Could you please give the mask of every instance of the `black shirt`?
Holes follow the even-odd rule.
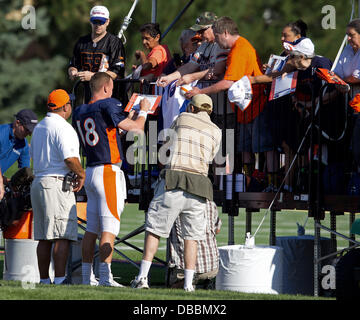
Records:
[[[124,78],[125,68],[125,50],[122,41],[117,37],[109,33],[107,33],[101,40],[96,43],[92,42],[91,34],[81,37],[77,42],[74,48],[72,58],[69,67],[74,67],[80,71],[102,72],[111,71],[117,74],[120,78]]]

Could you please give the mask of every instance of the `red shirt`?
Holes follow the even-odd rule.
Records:
[[[161,75],[164,69],[168,63],[171,59],[171,54],[169,50],[167,45],[163,45],[159,44],[159,45],[155,46],[147,56],[148,60],[151,57],[156,59],[158,65],[156,67],[149,70],[142,70],[141,75],[142,76],[144,76],[150,74],[154,74],[155,78]]]

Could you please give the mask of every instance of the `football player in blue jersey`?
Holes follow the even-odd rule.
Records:
[[[111,265],[114,241],[120,230],[120,216],[123,209],[126,196],[126,185],[124,175],[120,168],[123,157],[119,129],[124,131],[143,130],[151,102],[145,98],[140,103],[140,110],[135,120],[130,119],[124,111],[120,102],[116,99],[112,98],[113,82],[112,78],[105,72],[98,72],[90,79],[90,85],[92,96],[89,104],[84,104],[76,108],[73,114],[73,125],[76,129],[86,158],[86,173],[85,188],[87,195],[87,228],[83,239],[82,252],[82,268],[83,284],[114,286],[122,286],[113,280]],[[100,257],[99,284],[96,280],[92,268],[93,258],[96,240],[99,235],[100,241],[99,249]]]

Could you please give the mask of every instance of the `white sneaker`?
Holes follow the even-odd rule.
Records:
[[[194,292],[195,290],[195,289],[192,285],[191,287],[187,287],[183,289],[187,292]]]
[[[139,279],[135,278],[136,279],[132,280],[130,284],[131,288],[138,289],[149,289],[148,281],[147,277],[143,277]]]
[[[126,287],[122,285],[115,281],[111,275],[108,280],[102,281],[99,282],[100,287],[101,286],[118,287]]]
[[[97,286],[99,285],[99,281],[96,279],[94,275],[93,274],[90,278],[90,285],[93,286]]]

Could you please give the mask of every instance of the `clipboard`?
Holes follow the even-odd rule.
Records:
[[[295,71],[284,76],[280,76],[274,79],[273,79],[270,93],[269,97],[269,101],[279,98],[285,95],[290,94],[296,91],[296,88],[298,71]]]
[[[132,93],[134,94],[131,96],[130,100],[124,110],[126,112],[130,112],[131,110],[140,111],[140,102],[143,98],[147,98],[150,102],[151,106],[147,114],[156,115],[158,114],[158,107],[160,103],[162,96],[160,95],[152,95],[136,93]]]

